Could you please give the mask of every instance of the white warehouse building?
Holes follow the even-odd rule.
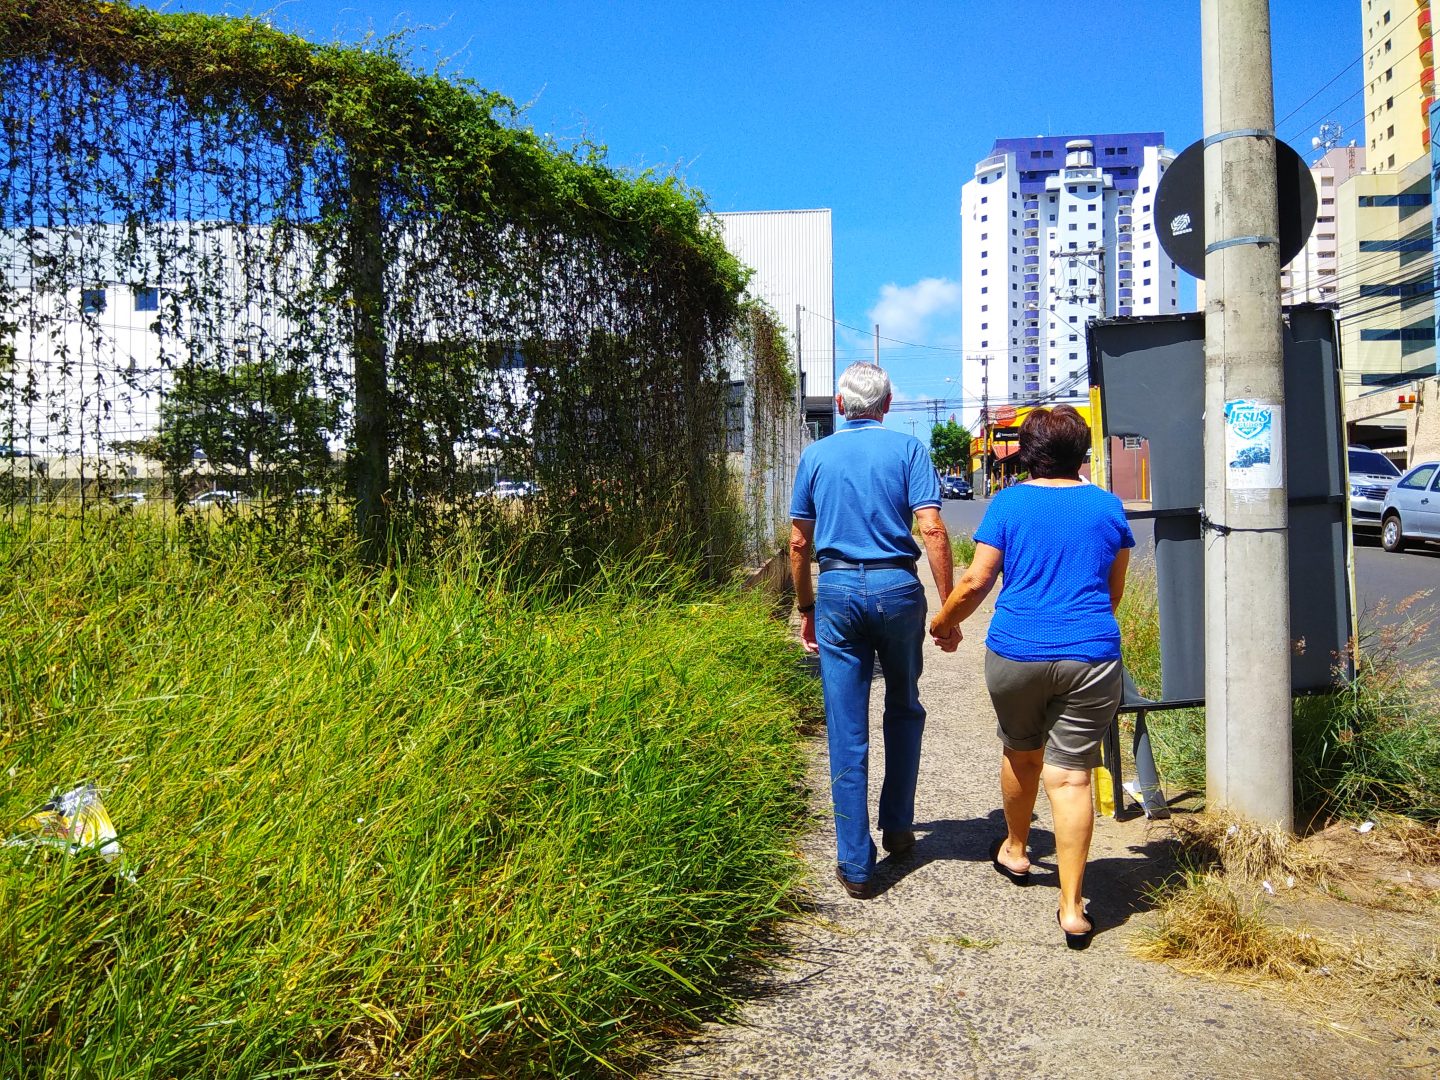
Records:
[[[733,212],[717,214],[726,248],[754,272],[747,292],[772,307],[794,352],[797,332],[805,418],[813,437],[822,437],[834,431],[835,345],[832,226],[830,209]]]
[[[1153,224],[1153,206],[1160,179],[1176,155],[1164,146],[1162,132],[999,139],[962,190],[962,313],[966,347],[961,369],[966,424],[973,425],[983,405],[1088,401],[1088,384],[1085,326],[1093,318],[1166,314],[1178,310],[1178,271],[1162,249]]]

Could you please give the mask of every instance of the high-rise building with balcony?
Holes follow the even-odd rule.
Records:
[[[961,376],[967,423],[972,423],[982,403],[1080,402],[1089,398],[1084,326],[1095,317],[1164,314],[1178,310],[1178,269],[1161,248],[1153,223],[1153,205],[1161,176],[1174,158],[1159,132],[999,140],[962,189],[962,313],[966,347]]]
[[[1364,57],[1364,95],[1369,168],[1376,171],[1395,171],[1428,154],[1429,138],[1428,108],[1435,95],[1431,0],[1360,0]]]

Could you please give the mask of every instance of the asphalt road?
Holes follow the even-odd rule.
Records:
[[[1374,536],[1356,536],[1355,551],[1356,596],[1361,616],[1362,635],[1373,626],[1396,626],[1406,618],[1427,621],[1433,617],[1437,625],[1435,630],[1419,637],[1406,648],[1405,654],[1413,659],[1440,659],[1440,545],[1427,545],[1398,554],[1385,553]],[[978,498],[973,500],[950,500],[945,502],[941,516],[952,531],[973,534],[983,517],[988,500]],[[1139,551],[1153,551],[1153,530],[1148,519],[1132,522]],[[1416,594],[1407,609],[1397,613],[1395,609]]]

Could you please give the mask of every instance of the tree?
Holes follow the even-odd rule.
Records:
[[[329,440],[340,423],[340,403],[317,394],[311,373],[294,367],[281,371],[271,360],[264,359],[224,368],[193,364],[180,368],[160,408],[161,429],[158,437],[165,462],[178,476],[201,454],[216,472],[247,473],[258,469],[268,473],[304,474],[324,467],[330,460]]]
[[[932,461],[938,470],[949,473],[956,470],[967,471],[970,457],[971,436],[967,429],[953,419],[937,424],[932,428],[930,442]]]

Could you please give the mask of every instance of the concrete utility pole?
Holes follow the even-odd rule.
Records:
[[[1269,8],[1268,0],[1202,0],[1206,231],[1205,461],[1205,561],[1207,805],[1264,823],[1293,828],[1287,490],[1284,457],[1283,327],[1280,302],[1277,192]]]
[[[879,325],[877,322],[874,326],[874,363],[876,367],[880,366],[880,340]]]
[[[801,422],[805,421],[805,415],[804,399],[805,395],[801,327],[801,318],[803,307],[797,303],[795,311],[795,351],[796,373],[796,398],[797,414]]]

